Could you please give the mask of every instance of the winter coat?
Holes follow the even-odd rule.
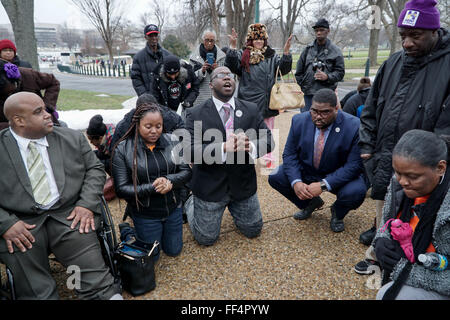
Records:
[[[292,54],[284,55],[280,58],[272,48],[268,47],[264,55],[265,59],[257,64],[250,64],[250,73],[246,72],[243,66],[241,66],[241,59],[243,50],[238,51],[233,49],[228,50],[225,62],[225,66],[240,77],[238,92],[238,98],[244,100],[256,103],[260,112],[265,119],[278,115],[279,111],[269,109],[271,90],[275,83],[277,70],[278,66],[283,76],[292,70]]]
[[[50,73],[42,73],[29,68],[18,67],[21,75],[19,91],[32,92],[40,96],[43,100],[49,112],[56,110],[56,104],[58,99],[60,88],[60,82],[56,79],[54,75]],[[3,123],[0,126],[2,128],[8,127],[7,123],[8,121],[4,115],[3,111],[4,105],[5,100],[0,100],[0,106],[1,110],[0,115],[0,123]],[[53,117],[53,122],[57,123],[57,119]],[[43,96],[41,90],[45,90],[44,94]]]
[[[176,105],[173,105],[173,101],[170,101],[169,94],[170,86],[172,82],[166,75],[165,72],[164,65],[160,66],[158,74],[154,81],[153,88],[153,93],[159,104],[166,106],[176,112],[178,108],[179,103],[183,103],[183,106],[187,108],[192,107],[199,93],[199,86],[200,84],[198,79],[195,75],[191,65],[182,62],[179,74],[176,79],[176,81],[180,86],[181,91],[178,99]]]
[[[155,72],[158,72],[160,65],[162,65],[165,57],[172,54],[170,52],[163,48],[158,44],[158,50],[156,53],[147,45],[135,55],[132,66],[130,76],[132,80],[133,87],[138,95],[139,96],[145,93],[153,94],[152,90],[153,86],[154,76]]]
[[[185,125],[183,120],[180,115],[179,115],[165,106],[159,106],[161,110],[163,118],[163,133],[172,133],[178,129],[184,129]],[[117,123],[110,145],[110,154],[116,144],[125,134],[131,126],[133,117],[135,113],[136,109],[132,108],[127,114],[125,114],[124,118]]]
[[[414,263],[410,273],[404,284],[410,286],[424,289],[428,291],[433,291],[446,296],[450,296],[450,267],[443,271],[435,271],[427,269],[422,264]],[[450,191],[449,189],[437,214],[432,233],[432,243],[438,253],[450,259]],[[401,201],[405,195],[402,188],[394,176],[388,188],[385,204],[383,208],[383,219],[380,225],[383,226],[389,218],[394,218],[391,212],[398,212],[401,205]],[[391,279],[396,280],[401,272],[408,262],[407,258],[402,258],[394,268],[391,274]],[[377,233],[372,243],[374,243],[380,237],[392,239],[388,228],[383,232],[380,231],[384,228],[380,228]],[[395,209],[390,208],[394,205]],[[449,169],[446,173],[449,174]]]
[[[209,86],[211,79],[211,73],[207,72],[203,73],[201,69],[203,65],[205,62],[203,58],[201,57],[199,48],[201,47],[199,45],[190,57],[190,61],[195,71],[195,75],[196,75],[200,83],[199,88],[199,94],[194,104],[199,105],[206,101],[208,99],[212,97],[212,92]],[[216,45],[217,53],[217,57],[216,62],[218,66],[224,66],[225,62],[225,58],[226,56],[224,52]],[[199,66],[200,69],[196,70]]]
[[[361,112],[365,105],[365,102],[370,91],[370,88],[365,88],[356,94],[352,96],[345,102],[345,106],[343,107],[343,111],[358,117],[360,117]]]
[[[305,95],[312,95],[320,89],[327,88],[334,90],[337,88],[337,83],[343,79],[345,74],[345,68],[344,59],[341,50],[328,39],[327,40],[324,49],[319,52],[319,47],[316,40],[309,44],[303,51],[297,63],[296,73],[295,74],[297,82],[301,87]],[[328,75],[328,79],[325,81],[315,80],[314,77],[316,71],[313,70],[313,65],[314,61],[322,61],[325,65],[323,72]]]
[[[448,101],[444,103],[450,93],[450,36],[446,30],[439,29],[439,42],[430,54],[420,58],[408,57],[403,50],[393,54],[379,69],[371,89],[361,116],[360,141],[361,153],[373,155],[365,164],[372,183],[372,199],[383,200],[392,174],[392,151],[397,142],[405,132],[414,129],[433,131],[438,134],[450,134],[450,110]]]
[[[113,156],[112,169],[112,175],[117,196],[127,201],[127,212],[138,217],[154,219],[160,219],[168,217],[180,203],[180,190],[190,179],[192,174],[189,165],[185,164],[176,164],[172,152],[178,141],[172,141],[171,135],[163,134],[157,142],[155,147],[152,151],[148,149],[140,136],[137,148],[137,193],[140,204],[138,209],[136,205],[135,192],[132,180],[132,168],[134,148],[134,137],[131,137],[121,142],[116,149]],[[165,177],[170,180],[173,186],[172,190],[164,195],[156,192],[152,184],[158,177]]]

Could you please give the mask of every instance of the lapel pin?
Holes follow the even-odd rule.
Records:
[[[336,133],[338,133],[342,130],[338,127],[335,129]]]
[[[243,113],[241,110],[237,110],[236,112],[236,116],[238,117],[242,117]]]

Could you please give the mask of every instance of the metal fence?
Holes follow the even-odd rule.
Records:
[[[64,72],[76,74],[104,77],[108,77],[125,78],[129,77],[131,70],[131,65],[125,66],[127,65],[115,65],[111,66],[110,64],[106,65],[94,64],[79,65],[81,64],[71,65],[66,65],[58,64],[57,67],[60,72]]]

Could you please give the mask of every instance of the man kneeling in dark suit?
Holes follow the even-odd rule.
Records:
[[[48,259],[49,253],[53,253],[58,261],[67,268],[71,265],[77,274],[72,274],[75,283],[71,283],[81,299],[122,299],[120,291],[104,262],[95,228],[99,224],[100,210],[100,199],[105,181],[104,168],[91,149],[84,135],[80,132],[65,128],[53,127],[51,115],[47,113],[42,99],[34,93],[19,92],[6,99],[4,112],[11,127],[0,131],[0,167],[2,171],[0,178],[0,261],[7,265],[15,277],[15,288],[18,299],[57,299],[58,295],[55,282],[52,277]]]
[[[283,154],[283,164],[275,170],[269,177],[269,184],[297,206],[301,210],[293,215],[296,220],[303,220],[309,218],[313,211],[321,207],[324,203],[320,196],[325,190],[334,194],[338,197],[330,209],[332,214],[330,226],[334,232],[340,232],[344,230],[344,218],[349,211],[356,209],[363,203],[367,190],[366,180],[363,173],[363,166],[358,145],[359,137],[359,119],[338,109],[335,92],[329,89],[321,89],[314,96],[310,112],[298,114],[293,117],[290,130]]]
[[[187,109],[186,120],[186,126],[190,135],[191,158],[190,162],[194,164],[191,184],[193,196],[189,198],[185,205],[189,225],[193,235],[197,242],[203,245],[213,245],[219,237],[223,213],[227,206],[238,229],[249,239],[260,235],[263,223],[259,202],[256,192],[257,188],[254,160],[272,150],[273,140],[270,132],[257,108],[256,104],[238,99],[233,97],[235,86],[234,76],[227,67],[217,67],[211,75],[210,87],[214,96],[195,108]]]

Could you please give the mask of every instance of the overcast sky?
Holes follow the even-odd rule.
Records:
[[[77,28],[87,27],[91,28],[91,25],[87,23],[79,12],[79,10],[71,4],[69,0],[34,0],[35,6],[35,22],[42,23],[52,23],[61,24],[67,21],[72,27],[79,27]],[[149,4],[149,0],[130,0],[130,6],[127,17],[132,20],[138,19],[143,12],[148,11]],[[8,17],[2,5],[0,3],[0,24],[9,23]]]

